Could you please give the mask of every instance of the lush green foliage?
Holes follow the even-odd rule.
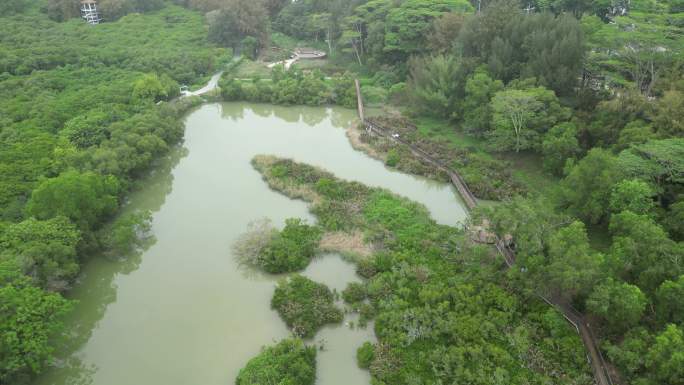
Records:
[[[289,195],[315,201],[312,209],[325,228],[363,229],[374,244],[381,245],[382,251],[371,258],[360,262],[358,268],[361,274],[368,279],[367,290],[371,311],[364,311],[366,315],[375,314],[375,332],[379,343],[362,347],[357,358],[362,367],[368,366],[375,382],[381,384],[408,384],[418,380],[428,383],[454,383],[491,384],[491,378],[500,378],[507,383],[590,383],[581,341],[561,316],[531,297],[520,299],[496,284],[503,276],[485,248],[476,247],[464,240],[463,233],[455,228],[437,225],[422,206],[378,188],[371,189],[352,182],[341,181],[324,171],[288,160],[261,157],[253,162],[272,187]],[[334,216],[339,217],[337,221],[328,220]]]
[[[362,346],[358,348],[357,353],[357,363],[360,368],[365,369],[369,369],[371,364],[375,358],[374,347],[370,342],[365,342]]]
[[[60,326],[52,316],[69,307],[54,291],[63,291],[78,272],[82,256],[103,248],[120,255],[133,251],[148,226],[144,213],[120,218],[108,226],[132,181],[183,137],[177,113],[193,102],[164,103],[178,94],[179,84],[193,84],[229,59],[228,50],[211,47],[209,41],[239,49],[245,56],[257,58],[275,28],[276,44],[291,49],[302,39],[329,54],[328,79],[322,72],[274,69],[270,79],[239,79],[229,70],[221,83],[223,99],[290,104],[356,106],[353,78],[359,76],[367,103],[399,102],[422,123],[417,127],[399,118],[385,122],[403,136],[459,171],[479,198],[511,198],[525,191],[527,195],[474,215],[488,218],[497,234],[511,234],[519,267],[505,274],[491,268],[487,251],[464,243],[462,233],[432,223],[424,208],[380,190],[338,180],[328,173],[286,160],[258,165],[277,190],[316,202],[312,210],[325,230],[361,230],[382,252],[359,262],[359,271],[369,279],[362,294],[358,285],[345,291],[348,300],[370,299],[361,306],[364,317],[375,315],[378,344],[361,348],[358,363],[369,368],[377,384],[430,383],[588,383],[580,342],[560,317],[525,296],[538,291],[566,300],[595,316],[607,355],[629,382],[647,385],[682,383],[682,291],[684,223],[684,81],[682,75],[684,8],[681,0],[534,0],[530,1],[402,0],[175,0],[179,4],[207,13],[204,17],[157,0],[101,0],[97,3],[106,21],[121,20],[92,27],[80,22],[75,0],[49,0],[36,4],[22,0],[4,0],[0,6],[0,88],[0,249],[3,346],[1,382],[21,383],[40,370],[51,354],[46,335]],[[321,229],[291,222],[283,232],[265,231],[252,249],[270,272],[298,270],[309,263]],[[416,160],[406,148],[363,136],[394,168],[435,177],[445,176]],[[540,172],[545,198],[535,197],[536,188],[521,177],[520,160],[527,155],[562,182]],[[270,360],[250,381],[270,383],[281,370]],[[32,306],[30,336],[17,340],[25,323],[16,321]],[[284,383],[313,381],[311,366],[300,365],[307,380],[291,377]],[[506,291],[495,282],[506,279]]]
[[[517,152],[524,149],[539,149],[542,135],[551,127],[569,117],[569,111],[561,106],[558,100],[553,92],[542,87],[530,88],[526,87],[522,89],[512,88],[495,93],[491,100],[492,121],[491,125],[492,131],[488,133],[493,146],[498,150],[508,150],[513,149]]]
[[[209,27],[209,39],[214,42],[225,46],[229,46],[237,49],[241,47],[247,56],[252,56],[255,52],[259,48],[267,42],[270,28],[268,11],[263,1],[239,0],[225,0],[219,3],[217,9],[207,14]]]
[[[29,0],[5,0],[0,6],[0,14],[5,15],[12,15],[17,13],[21,13],[23,11],[27,8],[29,4]]]
[[[59,23],[50,20],[42,11],[59,21],[78,16],[78,1],[49,0],[44,11],[37,5],[14,1],[1,4],[0,57],[0,181],[0,334],[0,383],[25,384],[51,361],[53,334],[61,332],[60,319],[70,306],[58,293],[69,288],[86,257],[104,249],[116,257],[130,253],[136,248],[148,225],[144,215],[126,216],[109,225],[132,182],[182,138],[183,126],[177,117],[194,102],[190,99],[170,103],[162,102],[179,95],[178,83],[190,83],[213,70],[227,51],[210,47],[201,15],[173,6],[148,14],[133,14],[123,17],[117,22],[91,26],[77,19]],[[162,1],[104,0],[100,3],[104,17],[112,20],[132,11],[151,11],[165,5]]]
[[[568,175],[563,181],[563,201],[567,206],[567,210],[572,214],[591,223],[597,223],[605,218],[610,207],[610,197],[614,185],[619,179],[619,171],[617,167],[615,158],[608,152],[599,148],[594,148],[578,164],[572,167]]]
[[[590,312],[603,318],[614,331],[620,333],[637,324],[644,312],[647,304],[647,298],[638,287],[627,283],[618,283],[609,278],[607,281],[596,286],[594,290],[587,300],[587,307]]]
[[[345,302],[349,304],[353,304],[358,303],[366,299],[367,293],[365,285],[360,283],[353,282],[349,283],[342,293],[342,297]]]
[[[408,84],[411,90],[410,96],[414,101],[420,112],[448,118],[457,113],[457,104],[462,98],[465,79],[465,70],[463,64],[453,57],[441,55],[427,58],[415,58],[409,63],[410,71],[410,80]]]
[[[497,2],[475,17],[468,19],[457,38],[462,42],[464,55],[487,65],[488,71],[496,78],[508,82],[517,78],[523,79],[533,77],[539,79],[539,84],[547,87],[559,94],[571,94],[576,83],[577,75],[580,71],[584,54],[583,35],[580,25],[575,18],[567,15],[555,16],[549,13],[539,13],[523,16],[521,10],[515,2]]]
[[[61,290],[67,287],[70,281],[75,277],[79,270],[79,261],[77,255],[77,247],[81,239],[81,233],[74,224],[65,217],[59,216],[48,220],[42,221],[31,218],[21,222],[7,225],[0,235],[0,257],[3,262],[21,266],[24,274],[32,279],[37,286],[52,290]]]
[[[334,304],[334,295],[324,284],[318,283],[300,275],[296,274],[279,282],[270,304],[279,314],[291,329],[294,335],[301,337],[312,337],[317,330],[325,324],[341,322],[343,315],[341,311]]]
[[[239,373],[236,379],[235,385],[259,385],[268,384],[291,385],[314,385],[316,376],[316,348],[312,346],[306,346],[300,339],[286,339],[271,347],[266,347],[255,357],[251,359]]]
[[[570,160],[574,161],[579,154],[580,148],[577,138],[577,127],[572,123],[566,122],[557,125],[553,127],[543,136],[543,140],[541,146],[543,156],[544,168],[548,171],[558,175],[562,175],[566,163]]]
[[[23,383],[41,371],[46,361],[50,359],[53,348],[50,343],[50,338],[53,333],[59,332],[62,328],[61,318],[70,308],[70,303],[58,294],[47,292],[32,285],[27,279],[19,278],[14,281],[8,281],[6,275],[12,273],[6,270],[7,262],[3,261],[0,279],[0,325],[0,340],[2,344],[0,351],[0,382],[5,383]]]
[[[290,105],[310,105],[314,106],[328,104],[336,104],[352,108],[356,106],[356,95],[353,80],[348,74],[328,80],[320,71],[316,71],[304,73],[293,66],[286,71],[281,64],[273,68],[271,79],[255,79],[248,81],[234,79],[231,73],[227,72],[220,84],[222,97],[227,101],[242,100]]]
[[[673,366],[670,357],[682,355],[682,347],[671,343],[681,332],[677,325],[684,315],[681,302],[674,298],[680,290],[679,280],[684,270],[684,245],[673,240],[667,232],[669,220],[658,223],[658,218],[668,218],[671,210],[676,218],[676,207],[671,207],[681,192],[679,162],[672,157],[680,153],[679,140],[650,141],[623,151],[618,156],[597,147],[575,165],[570,165],[568,174],[561,184],[561,195],[548,201],[519,199],[493,209],[484,210],[497,232],[512,234],[515,241],[516,263],[524,267],[521,271],[513,270],[509,275],[524,288],[547,293],[573,301],[598,318],[606,340],[606,353],[627,377],[644,384],[676,384],[681,375]],[[611,236],[602,253],[598,252],[588,243],[587,233],[580,221],[571,222],[568,216],[576,216],[600,228],[606,226]]]
[[[288,218],[284,228],[280,231],[273,228],[268,220],[257,221],[250,224],[250,229],[234,244],[233,249],[240,263],[251,265],[273,274],[292,272],[304,269],[316,253],[323,231],[317,226],[307,225],[303,220],[296,218]]]
[[[3,138],[0,165],[3,171],[0,181],[0,211],[5,219],[15,219],[41,176],[52,177],[69,168],[114,175],[124,181],[148,167],[151,161],[182,136],[182,127],[168,108],[150,105],[161,97],[174,96],[161,79],[171,79],[188,84],[199,74],[211,71],[214,61],[215,51],[202,42],[206,36],[199,16],[176,8],[169,8],[155,15],[131,15],[118,22],[92,28],[76,20],[61,24],[53,23],[38,15],[3,19],[3,28],[0,41],[6,53],[0,61],[1,84],[4,91],[0,106]],[[143,86],[151,81],[153,88]],[[164,29],[164,35],[155,32]]]
[[[114,212],[118,206],[117,196],[119,192],[119,185],[115,177],[103,177],[92,172],[84,173],[73,171],[67,171],[54,178],[43,181],[32,193],[26,208],[27,214],[40,219],[48,219],[57,216],[64,216],[70,219],[82,229],[88,229],[96,226]]]
[[[276,234],[264,248],[258,260],[259,266],[269,273],[280,273],[296,271],[304,269],[314,255],[323,232],[318,227],[308,225],[300,219],[294,218],[286,219],[286,224],[282,231]]]

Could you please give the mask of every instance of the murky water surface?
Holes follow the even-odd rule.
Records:
[[[335,108],[278,107],[240,103],[204,105],[187,116],[185,143],[175,150],[131,197],[127,210],[144,209],[153,211],[154,243],[141,254],[122,261],[113,261],[97,258],[86,264],[79,282],[68,296],[79,301],[68,321],[73,337],[63,343],[59,368],[50,370],[36,382],[40,385],[92,384],[97,385],[224,385],[233,383],[239,369],[264,346],[285,337],[289,331],[269,305],[277,278],[240,268],[231,254],[231,245],[252,220],[267,217],[280,227],[288,217],[301,217],[313,221],[304,202],[291,200],[269,189],[249,162],[255,154],[267,154],[288,157],[325,168],[340,177],[386,188],[425,204],[438,222],[454,225],[465,217],[462,206],[450,186],[388,170],[382,164],[351,148],[343,131],[354,119],[354,111]],[[343,324],[325,327],[315,336],[314,341],[324,341],[325,349],[318,355],[318,385],[352,385],[369,383],[369,375],[355,366],[355,350],[365,341],[373,339],[372,329],[351,329],[344,324],[355,319],[349,315]],[[351,281],[360,281],[352,265],[335,255],[324,255],[314,260],[303,274],[340,291]]]

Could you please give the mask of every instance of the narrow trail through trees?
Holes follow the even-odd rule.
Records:
[[[359,117],[367,131],[390,139],[406,146],[416,157],[446,173],[464,201],[468,211],[473,210],[479,202],[458,172],[445,165],[420,148],[404,140],[390,128],[384,127],[372,119],[365,117],[363,101],[358,80],[356,78],[355,82],[357,97],[357,104]],[[599,348],[591,328],[583,314],[573,308],[570,303],[538,294],[541,299],[561,313],[567,321],[573,325],[580,336],[587,351],[587,357],[594,373],[595,383],[599,385],[613,385],[607,366]],[[515,253],[496,235],[495,245],[499,253],[503,257],[508,268],[513,268],[515,261]]]

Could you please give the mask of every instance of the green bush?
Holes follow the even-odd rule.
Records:
[[[387,90],[381,87],[368,86],[364,86],[361,90],[364,100],[365,104],[380,104],[385,102],[387,98],[388,94]]]
[[[359,306],[358,311],[360,315],[358,322],[360,327],[365,327],[368,321],[372,320],[376,314],[376,309],[371,304],[363,303]]]
[[[406,102],[407,96],[406,88],[406,83],[402,82],[394,84],[390,87],[388,93],[388,97],[391,102],[397,104],[402,104]]]
[[[299,339],[286,339],[271,347],[266,347],[255,357],[250,360],[244,368],[240,370],[235,382],[236,385],[261,385],[271,384],[294,385],[314,385],[316,375],[316,349],[312,346],[307,346]]]
[[[360,368],[364,369],[368,369],[375,357],[375,350],[373,345],[369,342],[365,342],[362,346],[357,349],[357,363]]]
[[[230,78],[231,79],[221,80],[219,86],[221,90],[221,95],[225,101],[235,101],[243,99],[244,95],[240,81]]]
[[[373,260],[367,259],[363,259],[357,263],[357,267],[356,272],[361,276],[368,279],[373,277],[378,272]]]
[[[340,322],[343,318],[343,312],[334,305],[334,296],[328,287],[323,284],[315,282],[296,273],[292,277],[280,281],[277,286],[271,302],[271,307],[276,310],[286,323],[292,330],[293,334],[300,337],[312,337],[319,328],[328,323]]]
[[[396,167],[398,163],[400,160],[400,156],[397,150],[393,148],[387,152],[387,156],[385,162],[386,165],[390,167]]]
[[[316,249],[322,235],[321,229],[316,226],[307,225],[303,220],[296,218],[291,218],[286,220],[286,225],[284,229],[278,233],[264,249],[258,259],[258,264],[266,271],[270,273],[279,273],[290,272],[304,269],[309,263],[311,259],[315,254]]]
[[[366,289],[365,285],[360,283],[353,282],[348,284],[348,286],[344,289],[342,293],[342,297],[346,303],[351,304],[360,302],[364,300],[367,296]]]

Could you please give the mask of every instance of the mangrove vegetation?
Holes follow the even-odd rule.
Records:
[[[272,190],[307,203],[311,213],[288,213],[281,229],[266,220],[256,221],[241,238],[224,240],[223,251],[274,280],[271,306],[285,322],[271,325],[293,335],[265,348],[245,365],[235,381],[240,385],[272,384],[309,385],[316,383],[316,335],[352,315],[373,330],[376,339],[357,345],[356,363],[369,372],[373,385],[432,384],[591,384],[595,381],[582,339],[558,310],[539,299],[543,297],[574,311],[591,328],[614,384],[681,385],[684,375],[684,3],[673,0],[98,0],[99,24],[91,25],[81,19],[78,0],[1,0],[0,5],[0,327],[0,384],[32,384],[49,367],[71,368],[72,361],[59,354],[68,339],[88,338],[99,318],[81,322],[69,317],[78,302],[68,299],[79,281],[113,288],[97,306],[100,317],[117,293],[112,277],[94,284],[83,271],[93,261],[122,261],[140,254],[155,237],[154,214],[130,204],[130,197],[171,153],[182,150],[187,112],[205,102],[239,102],[357,108],[357,82],[367,118],[387,130],[385,137],[368,131],[363,122],[344,121],[350,144],[393,169],[443,182],[451,180],[444,168],[457,171],[480,204],[458,228],[437,222],[426,206],[370,183],[345,180],[325,170],[278,154],[257,156],[251,163]],[[364,280],[339,289],[344,305],[327,285],[299,275],[327,250],[343,254]],[[509,270],[490,243],[497,235],[516,259]],[[296,114],[282,119],[314,126],[322,121]],[[140,323],[153,303],[147,303],[127,318]],[[189,339],[200,326],[189,323],[176,332]],[[194,278],[222,271],[206,265],[201,274],[184,265]],[[440,169],[416,156],[417,148],[443,165]],[[212,164],[216,172],[229,173],[233,164]],[[210,216],[200,202],[189,209]],[[221,142],[225,151],[240,152],[232,143]],[[472,228],[485,232],[485,240],[472,236]],[[178,229],[188,217],[173,218]],[[227,291],[221,299],[243,295]],[[255,115],[270,116],[269,106]]]

